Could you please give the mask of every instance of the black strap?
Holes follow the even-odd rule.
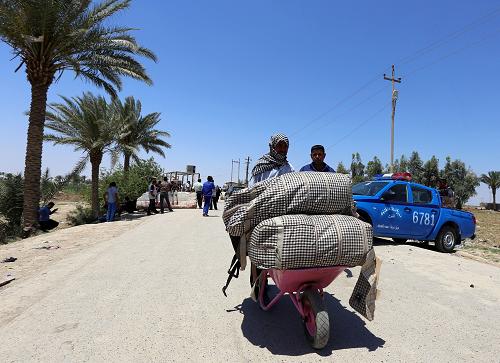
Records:
[[[238,279],[239,275],[239,270],[241,266],[238,256],[235,254],[232,259],[230,266],[230,267],[227,272],[229,275],[226,282],[225,286],[222,289],[223,294],[227,297],[226,290],[230,283],[233,277]]]

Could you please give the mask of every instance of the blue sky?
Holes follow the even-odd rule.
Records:
[[[327,162],[335,167],[340,160],[349,165],[352,152],[359,152],[365,164],[376,155],[386,164],[390,158],[390,83],[381,79],[392,63],[396,63],[396,74],[402,78],[396,115],[395,156],[417,150],[425,161],[435,154],[443,165],[446,155],[461,159],[478,174],[500,169],[499,153],[500,45],[500,5],[495,1],[458,2],[454,1],[365,1],[355,2],[311,1],[193,1],[135,0],[129,10],[113,19],[114,23],[140,28],[135,34],[141,44],[153,50],[158,55],[159,63],[144,62],[155,84],[151,87],[131,80],[125,81],[122,97],[133,95],[142,101],[144,112],[162,112],[161,128],[170,132],[172,148],[164,159],[155,157],[166,170],[184,170],[187,164],[194,164],[203,176],[211,174],[219,185],[230,179],[231,160],[249,156],[254,161],[267,150],[268,139],[274,132],[285,132],[290,138],[289,160],[297,169],[308,162],[310,145],[320,143],[327,148]],[[10,49],[4,44],[0,44],[0,98],[2,102],[2,115],[0,123],[0,143],[4,152],[0,162],[1,171],[23,171],[27,124],[24,112],[29,109],[30,89],[23,70],[16,73],[17,61],[10,61]],[[43,164],[55,175],[67,173],[81,156],[70,148],[44,144]],[[103,93],[68,73],[50,89],[49,102],[59,101],[59,95],[74,96],[88,90]],[[477,202],[491,199],[488,189],[481,186]],[[104,160],[103,167],[109,167],[109,160]]]

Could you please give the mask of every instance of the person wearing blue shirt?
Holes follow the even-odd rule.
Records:
[[[38,220],[40,228],[43,231],[47,231],[52,229],[58,226],[60,224],[56,221],[51,219],[50,215],[56,212],[57,208],[53,210],[52,209],[55,205],[52,201],[45,206],[39,208],[38,213],[39,218]]]
[[[300,171],[309,171],[326,172],[330,172],[334,173],[336,171],[324,162],[326,155],[324,147],[321,145],[315,145],[311,147],[311,155],[312,163],[306,165],[301,168]]]
[[[211,204],[212,194],[213,190],[215,189],[214,180],[212,176],[208,176],[206,181],[203,185],[202,189],[202,193],[204,198],[203,215],[204,216],[208,216],[208,211]]]

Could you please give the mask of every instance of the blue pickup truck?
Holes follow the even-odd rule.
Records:
[[[407,173],[380,176],[371,181],[362,182],[353,186],[353,198],[356,203],[356,208],[360,218],[373,225],[374,235],[380,237],[389,237],[398,243],[403,243],[410,239],[422,241],[434,241],[437,249],[442,252],[452,252],[456,244],[460,244],[463,239],[475,237],[476,220],[472,213],[443,207],[439,192],[435,189],[411,182],[411,176]]]

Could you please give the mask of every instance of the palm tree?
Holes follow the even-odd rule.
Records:
[[[92,196],[91,200],[92,208],[95,218],[99,213],[99,169],[104,153],[110,151],[113,143],[116,139],[116,129],[114,124],[110,121],[112,117],[112,109],[103,96],[95,96],[90,93],[85,93],[80,97],[75,97],[71,99],[62,96],[64,103],[51,104],[50,109],[47,113],[47,127],[57,133],[45,135],[45,140],[53,142],[55,144],[67,144],[75,146],[75,151],[82,151],[86,154],[80,161],[75,169],[82,169],[90,159],[91,167]]]
[[[142,116],[141,114],[142,106],[140,101],[131,96],[122,103],[118,98],[114,100],[113,104],[115,112],[115,119],[120,131],[117,141],[117,152],[123,154],[124,158],[124,172],[127,173],[130,167],[130,159],[136,162],[140,159],[137,154],[141,148],[148,152],[153,152],[165,157],[163,148],[171,149],[171,145],[161,138],[171,136],[168,132],[155,129],[155,127],[160,121],[160,113],[155,112]]]
[[[25,65],[27,78],[31,86],[31,101],[27,139],[24,176],[24,230],[29,233],[30,227],[36,222],[40,191],[41,163],[43,138],[48,88],[66,71],[73,71],[76,77],[80,77],[104,89],[111,95],[116,96],[117,90],[121,90],[123,75],[152,84],[144,68],[133,56],[142,56],[156,61],[156,56],[149,50],[138,45],[134,37],[130,35],[131,28],[109,26],[109,17],[129,7],[131,0],[105,0],[98,4],[91,0],[0,0],[0,39],[12,48],[14,57],[19,59],[20,63],[16,71]]]
[[[483,173],[480,177],[480,181],[488,185],[492,192],[493,198],[493,210],[496,210],[496,191],[500,186],[500,171],[489,171],[487,175]]]

